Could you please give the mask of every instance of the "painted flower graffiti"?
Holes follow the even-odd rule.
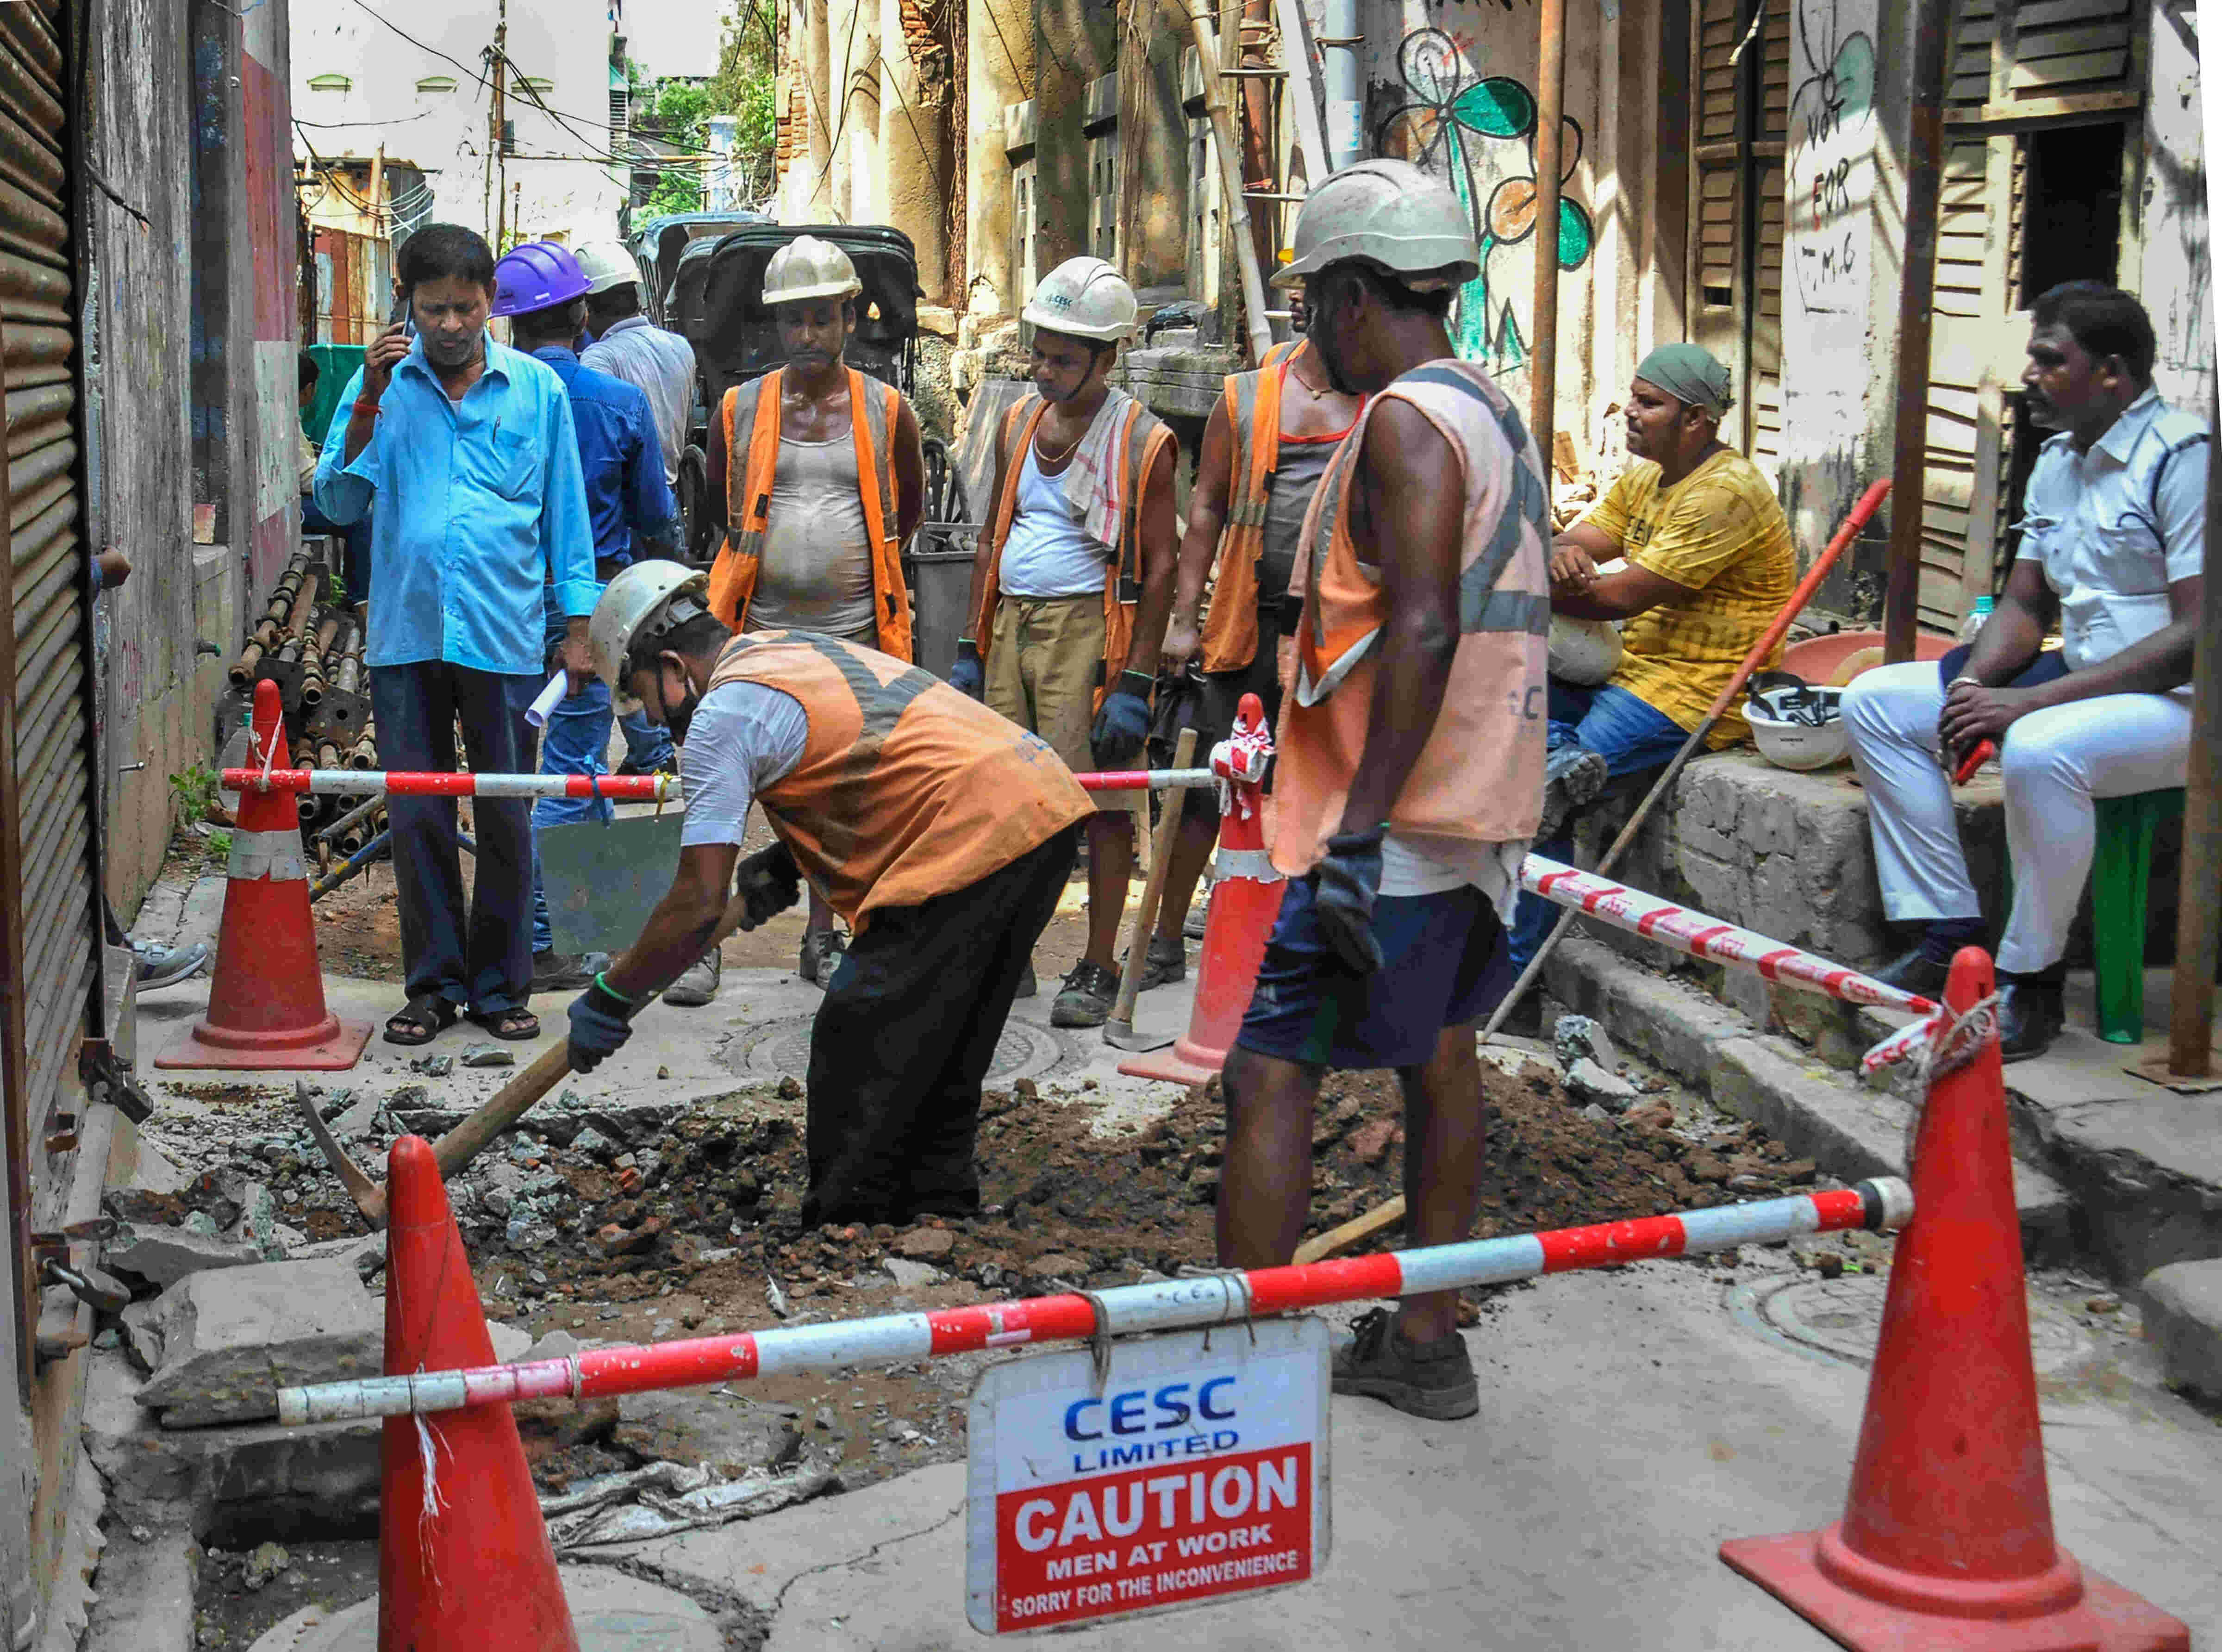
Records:
[[[1527,309],[1528,260],[1510,251],[1527,243],[1535,231],[1539,191],[1534,167],[1538,108],[1532,91],[1509,76],[1470,79],[1459,45],[1443,30],[1428,27],[1409,35],[1399,49],[1399,70],[1409,99],[1383,122],[1377,134],[1378,153],[1409,159],[1448,178],[1471,218],[1479,252],[1479,273],[1460,292],[1453,336],[1460,356],[1503,373],[1524,367],[1528,351],[1517,312]],[[1586,261],[1595,243],[1592,223],[1581,204],[1562,194],[1557,228],[1560,267],[1572,271]],[[1584,139],[1579,122],[1566,119],[1562,144],[1561,187],[1579,165]]]

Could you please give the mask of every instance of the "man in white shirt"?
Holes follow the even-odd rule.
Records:
[[[696,364],[692,345],[678,334],[657,327],[643,313],[637,263],[620,242],[599,242],[582,245],[574,255],[590,281],[587,295],[587,329],[596,341],[581,355],[581,365],[633,384],[647,395],[659,440],[668,486],[676,486],[678,459],[686,446],[696,391]]]
[[[2024,381],[2034,421],[2059,431],[2044,444],[2027,486],[2020,550],[1997,607],[1974,643],[1940,661],[1877,668],[1855,681],[1843,702],[1854,762],[1870,801],[1871,826],[1886,916],[1925,926],[1919,946],[1878,974],[1917,992],[1938,992],[1954,949],[1980,939],[1983,924],[1956,832],[1949,774],[1984,739],[1999,746],[2015,899],[1998,952],[2005,1059],[2039,1055],[2061,1029],[2065,949],[2095,847],[2094,800],[2184,785],[2192,724],[2189,689],[2202,587],[2210,434],[2202,421],[2163,402],[2151,386],[2154,330],[2134,296],[2097,282],[2073,281],[2048,290],[2033,306]],[[2056,610],[2064,647],[2039,651]]]

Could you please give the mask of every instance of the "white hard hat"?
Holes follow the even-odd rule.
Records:
[[[587,242],[574,249],[574,256],[582,273],[587,277],[589,296],[640,281],[639,267],[629,249],[620,241],[608,240]]]
[[[1792,675],[1777,671],[1756,675],[1744,712],[1761,754],[1775,765],[1795,770],[1817,770],[1844,760],[1849,756],[1849,735],[1841,713],[1842,688],[1830,686],[1810,686]]]
[[[1478,252],[1470,217],[1450,187],[1406,160],[1375,158],[1341,169],[1313,187],[1303,202],[1292,235],[1292,259],[1271,277],[1274,286],[1291,287],[1337,262],[1361,259],[1390,273],[1414,291],[1434,291],[1469,282],[1478,272]]]
[[[1132,287],[1111,264],[1094,256],[1077,256],[1059,265],[1041,280],[1022,312],[1023,321],[1056,333],[1095,342],[1116,342],[1128,338],[1134,330],[1139,311]]]
[[[1554,614],[1550,621],[1547,639],[1547,669],[1552,676],[1579,686],[1595,686],[1604,684],[1618,667],[1623,651],[1620,626],[1612,621],[1580,619]]]
[[[709,611],[705,601],[708,588],[707,574],[660,557],[636,562],[620,571],[606,587],[589,619],[588,633],[591,668],[613,692],[623,692],[618,677],[637,640],[651,640]]]
[[[767,306],[827,298],[847,298],[861,295],[863,288],[851,259],[840,248],[822,239],[805,234],[775,251],[766,265],[762,302]]]

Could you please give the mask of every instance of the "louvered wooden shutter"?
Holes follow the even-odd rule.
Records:
[[[2016,5],[2012,0],[1962,0],[1955,11],[1947,104],[1948,122],[1962,125],[2131,110],[2138,107],[2142,43],[2133,0],[2042,0]]]
[[[1698,126],[1693,150],[1691,336],[1729,366],[1739,405],[1723,434],[1773,475],[1781,454],[1782,291],[1786,208],[1784,160],[1788,133],[1792,38],[1790,0],[1763,0],[1763,18],[1740,61],[1735,55],[1760,13],[1752,0],[1702,0],[1692,52]]]
[[[1753,48],[1761,52],[1759,120],[1752,147],[1754,163],[1749,174],[1755,196],[1754,240],[1751,260],[1753,300],[1748,323],[1743,432],[1745,450],[1772,481],[1777,476],[1782,452],[1782,324],[1786,224],[1786,156],[1791,89],[1792,18],[1789,0],[1766,0],[1765,19]]]
[[[1,676],[7,703],[0,739],[7,772],[0,771],[0,969],[6,972],[0,1071],[7,1105],[18,1228],[57,1226],[61,1187],[43,1152],[54,1103],[83,1033],[98,971],[97,829],[86,550],[81,531],[72,211],[72,152],[60,0],[0,5],[0,393],[6,414],[5,484],[9,513],[8,603],[12,619]],[[35,1312],[35,1295],[16,1305]]]

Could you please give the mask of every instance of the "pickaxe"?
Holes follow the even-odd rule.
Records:
[[[552,1046],[433,1146],[435,1159],[443,1181],[451,1178],[570,1073],[568,1039]],[[707,944],[713,947],[736,932],[754,927],[799,899],[799,886],[789,875],[782,877],[765,851],[744,860],[738,870],[738,891],[727,906]],[[309,1097],[305,1086],[297,1081],[297,1102],[315,1140],[366,1220],[374,1228],[384,1228],[386,1211],[386,1190],[357,1166],[336,1140]]]

